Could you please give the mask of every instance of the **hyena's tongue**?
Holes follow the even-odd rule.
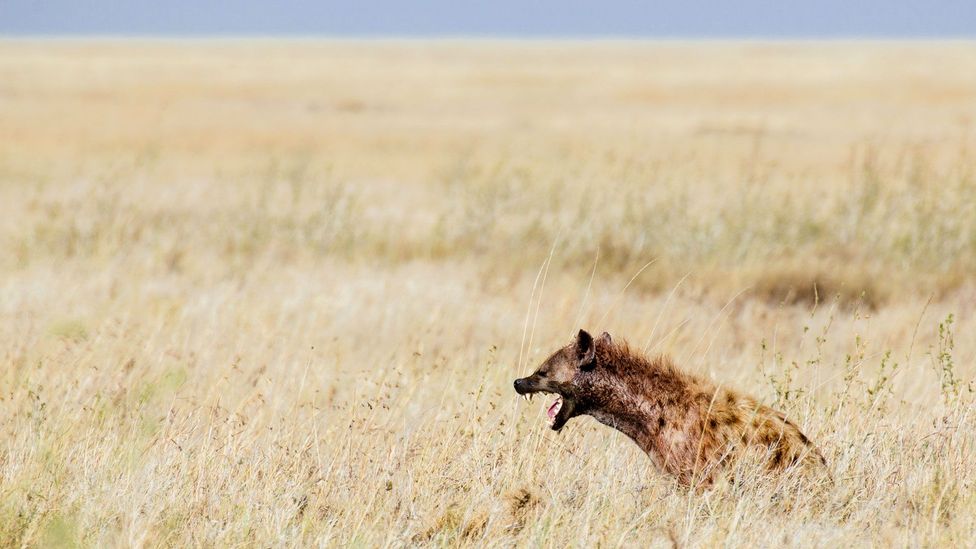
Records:
[[[556,400],[548,407],[547,412],[547,419],[549,424],[552,425],[554,422],[557,414],[561,408],[563,401],[562,396],[557,396]]]

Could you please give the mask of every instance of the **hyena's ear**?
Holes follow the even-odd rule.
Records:
[[[597,340],[597,342],[603,345],[608,345],[612,343],[611,337],[609,333],[605,331],[601,334]]]
[[[586,371],[591,370],[595,367],[596,363],[595,350],[595,343],[591,335],[586,331],[581,329],[578,334],[577,339],[576,346],[578,362],[578,367],[582,370]]]

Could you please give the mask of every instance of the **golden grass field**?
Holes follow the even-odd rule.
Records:
[[[6,40],[0,44],[0,538],[1,546],[474,546],[613,547],[682,546],[972,546],[976,537],[976,55],[975,43],[655,43]],[[588,418],[577,418],[557,435],[544,426],[542,401],[522,402],[510,385],[581,327],[673,356],[679,365],[785,410],[823,450],[837,485],[822,496],[793,476],[770,478],[747,468],[735,472],[741,482],[691,492],[659,474],[630,440]]]

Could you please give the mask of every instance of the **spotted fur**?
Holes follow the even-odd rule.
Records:
[[[554,353],[530,376],[515,381],[515,390],[521,394],[545,392],[561,395],[563,402],[552,424],[554,430],[560,430],[570,418],[587,415],[626,434],[650,457],[659,470],[673,475],[684,484],[710,484],[719,470],[748,453],[759,457],[770,471],[780,471],[795,465],[826,470],[826,463],[821,453],[796,425],[781,413],[743,394],[681,371],[666,357],[646,358],[623,343],[613,342],[607,332],[595,339],[582,329],[575,341]]]

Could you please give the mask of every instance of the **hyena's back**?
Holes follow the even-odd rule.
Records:
[[[701,413],[702,421],[701,457],[704,458],[703,464],[727,463],[746,454],[757,456],[764,461],[769,470],[780,470],[796,465],[812,471],[826,471],[826,462],[821,453],[796,425],[779,412],[756,402],[753,398],[728,390],[717,390]]]

